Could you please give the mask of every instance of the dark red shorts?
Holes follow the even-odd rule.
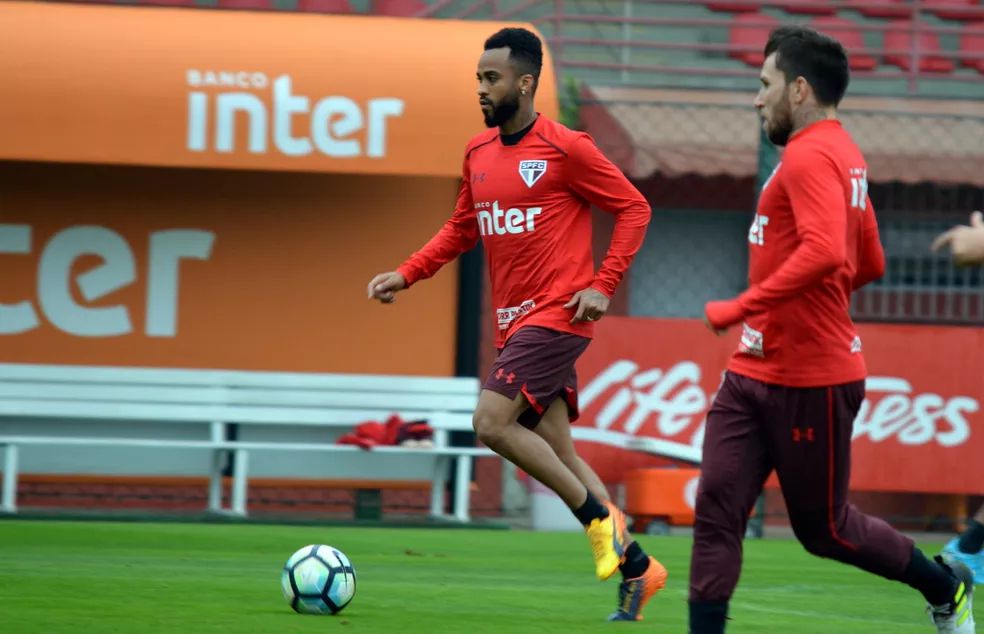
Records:
[[[531,429],[537,425],[548,407],[559,397],[563,397],[568,405],[569,420],[573,421],[578,418],[576,361],[590,343],[590,339],[576,335],[537,326],[524,326],[509,338],[499,354],[483,387],[514,400],[522,392],[530,406],[520,414],[518,422]]]

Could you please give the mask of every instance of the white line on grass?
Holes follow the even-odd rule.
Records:
[[[788,609],[784,608],[777,608],[772,605],[759,604],[746,601],[731,601],[735,606],[757,612],[777,614],[830,621],[840,621],[858,623],[886,625],[894,628],[911,627],[923,632],[926,628],[925,623],[920,624],[915,622],[899,621],[860,617],[826,612],[818,612]]]

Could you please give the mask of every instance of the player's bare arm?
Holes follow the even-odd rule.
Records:
[[[969,225],[959,225],[937,236],[932,245],[932,251],[937,252],[945,248],[949,248],[954,263],[960,266],[978,265],[984,263],[984,214],[980,211],[976,211],[971,214]]]

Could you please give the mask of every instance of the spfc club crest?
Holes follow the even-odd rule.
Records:
[[[548,162],[544,160],[525,160],[519,162],[519,173],[526,185],[531,188],[545,173],[547,169]]]

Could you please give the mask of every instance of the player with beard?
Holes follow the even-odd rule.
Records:
[[[849,83],[848,58],[839,42],[802,27],[780,27],[769,36],[755,102],[770,142],[786,148],[779,165],[764,185],[749,235],[749,289],[734,299],[706,304],[706,323],[716,333],[741,324],[741,340],[706,420],[701,479],[698,487],[690,583],[690,633],[713,634],[724,632],[729,601],[739,579],[743,537],[750,511],[771,471],[776,470],[795,535],[809,553],[843,562],[884,577],[906,583],[924,594],[936,631],[963,634],[975,632],[971,601],[973,586],[969,569],[955,560],[928,559],[911,541],[880,520],[863,514],[847,502],[853,422],[863,400],[866,371],[860,341],[849,315],[850,292],[883,275],[884,259],[873,208],[867,194],[867,166],[859,149],[837,119],[837,107]]]
[[[667,570],[628,535],[623,513],[612,503],[600,478],[576,453],[569,426],[578,416],[576,360],[589,344],[595,322],[604,316],[611,298],[644,238],[651,214],[647,201],[614,165],[604,157],[587,134],[574,131],[536,112],[533,102],[542,64],[542,45],[536,34],[521,28],[505,28],[487,39],[477,67],[478,97],[488,131],[477,135],[466,147],[459,198],[451,218],[430,241],[395,270],[375,276],[368,286],[368,296],[387,304],[395,300],[395,294],[428,277],[482,240],[490,276],[499,354],[483,386],[473,421],[479,440],[557,493],[585,528],[594,555],[596,576],[604,581],[621,570],[617,609],[609,620],[640,620],[645,603],[665,584]],[[591,204],[616,216],[611,244],[599,270],[595,273],[591,245]]]

